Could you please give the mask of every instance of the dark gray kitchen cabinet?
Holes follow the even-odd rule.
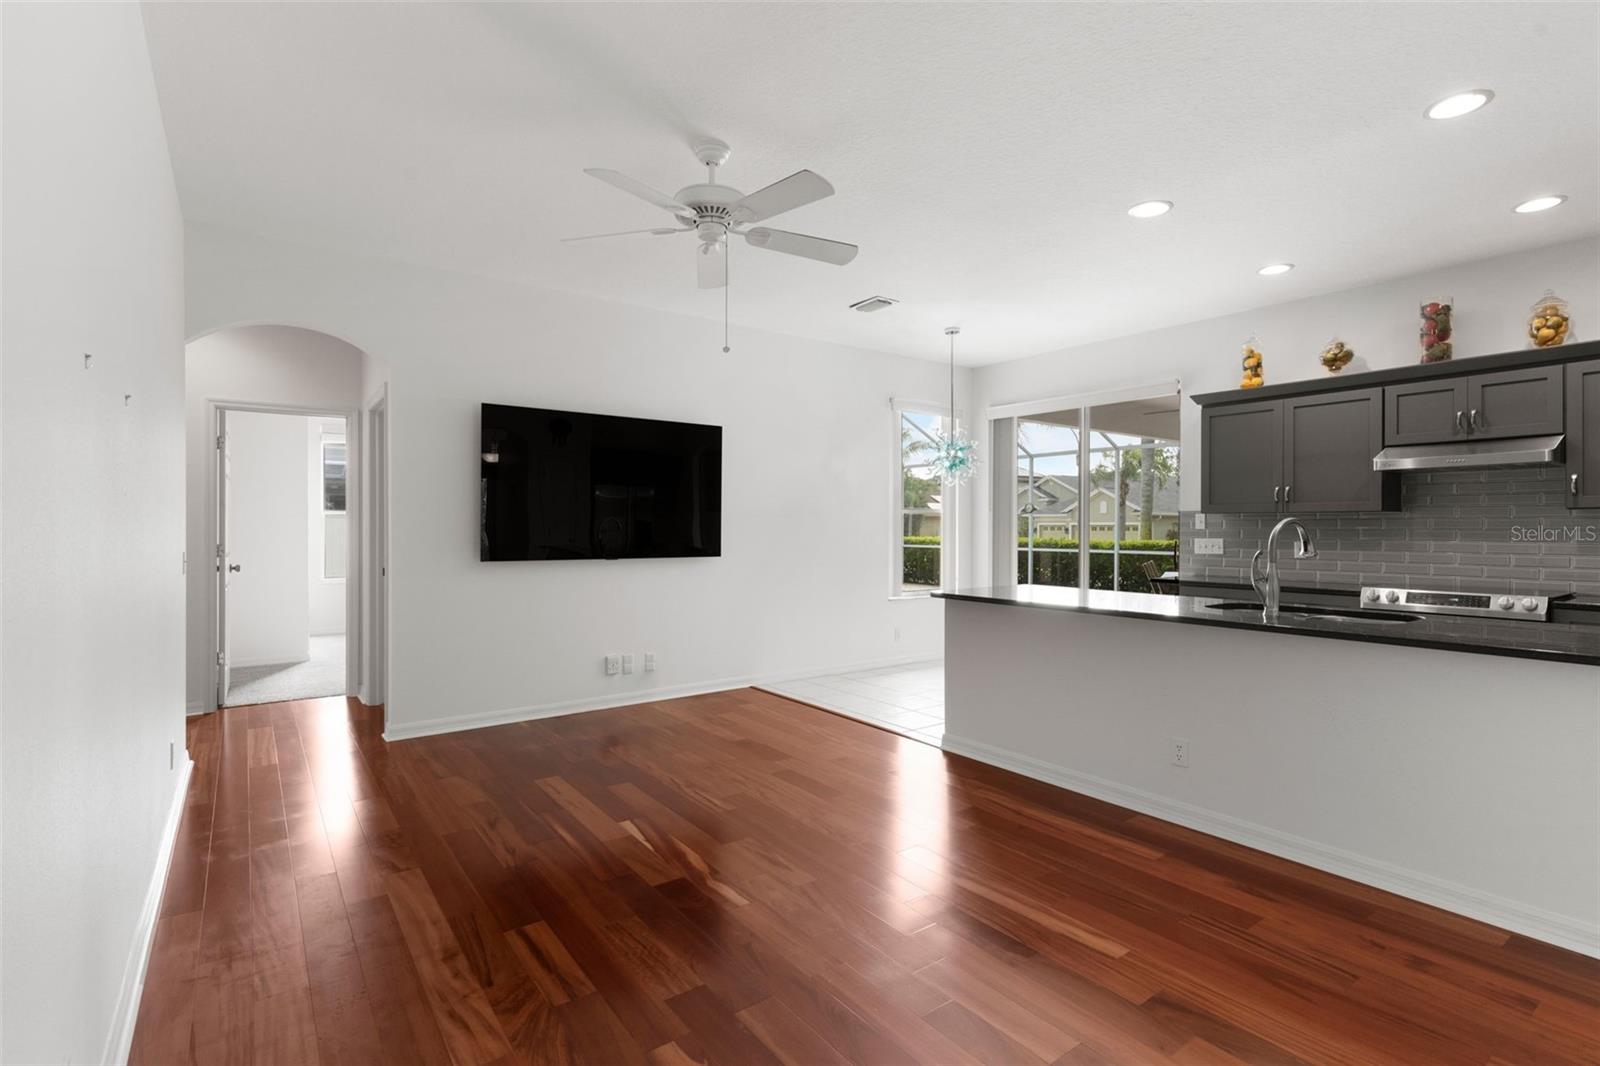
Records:
[[[1384,445],[1384,390],[1372,388],[1320,394],[1283,400],[1283,509],[1287,512],[1374,511],[1399,507],[1397,476],[1373,471],[1372,458]]]
[[[1383,441],[1384,445],[1406,445],[1445,442],[1468,435],[1465,413],[1469,410],[1467,380],[1463,377],[1416,382],[1387,386],[1384,390],[1385,415]]]
[[[1544,366],[1468,376],[1466,380],[1468,421],[1473,439],[1486,439],[1559,434],[1563,428],[1563,368],[1559,366]]]
[[[1201,438],[1202,510],[1226,513],[1274,513],[1280,508],[1283,465],[1283,401],[1269,401],[1202,408]]]
[[[1202,510],[1226,513],[1280,513],[1326,511],[1360,511],[1392,509],[1399,505],[1397,476],[1372,470],[1372,458],[1383,445],[1383,391],[1372,388],[1261,402],[1202,408]]]
[[[1566,471],[1568,477],[1568,506],[1575,508],[1600,508],[1600,360],[1567,364],[1565,385],[1566,403]]]

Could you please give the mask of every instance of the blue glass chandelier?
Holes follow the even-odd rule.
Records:
[[[977,444],[962,434],[956,420],[954,396],[955,392],[954,353],[955,338],[960,332],[960,326],[949,326],[943,331],[950,339],[950,404],[948,417],[935,436],[935,463],[943,483],[953,485],[964,483],[975,473],[978,463]]]

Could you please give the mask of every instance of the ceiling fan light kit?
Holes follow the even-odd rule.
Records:
[[[607,233],[565,239],[569,242],[606,237],[642,234],[659,235],[693,231],[699,241],[696,276],[699,288],[728,288],[728,236],[742,236],[749,246],[841,266],[852,262],[859,250],[856,245],[767,227],[748,228],[753,224],[834,194],[834,187],[822,177],[805,169],[748,195],[717,181],[717,169],[726,164],[731,152],[727,143],[709,138],[692,146],[695,156],[707,169],[707,181],[684,187],[670,197],[618,171],[589,167],[585,173],[674,214],[679,226]],[[725,332],[728,312],[725,293]]]

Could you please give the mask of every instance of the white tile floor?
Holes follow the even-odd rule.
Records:
[[[761,686],[767,690],[855,718],[917,740],[936,745],[941,744],[944,728],[944,676],[942,659],[845,674],[825,675]]]

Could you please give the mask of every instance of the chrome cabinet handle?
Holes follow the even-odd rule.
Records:
[[[1570,475],[1569,482],[1569,490],[1572,495],[1578,495],[1578,474],[1574,473]]]
[[[1468,432],[1465,424],[1463,411],[1457,410],[1455,413],[1455,431],[1458,433],[1464,433]]]
[[[1474,430],[1479,429],[1486,428],[1484,421],[1480,417],[1479,410],[1475,408],[1470,410],[1469,419],[1469,424]]]
[[[1276,503],[1280,502],[1280,486],[1274,485],[1273,492],[1274,502]]]
[[[1292,489],[1292,485],[1284,485],[1283,501],[1286,505],[1290,500]]]

